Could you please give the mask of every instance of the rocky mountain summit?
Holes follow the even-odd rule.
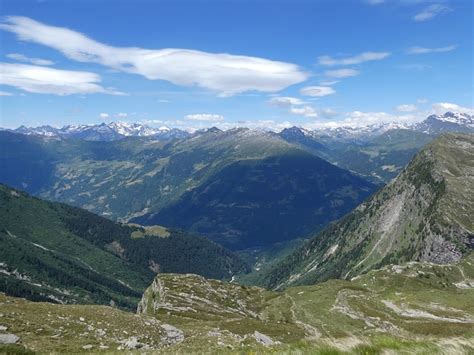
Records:
[[[447,112],[442,115],[432,115],[422,122],[418,124],[415,124],[412,128],[416,130],[424,133],[438,135],[443,133],[452,132],[461,132],[470,133],[474,132],[474,116],[466,113]]]

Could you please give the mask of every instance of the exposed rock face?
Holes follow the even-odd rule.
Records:
[[[164,324],[160,326],[165,330],[166,334],[163,338],[162,336],[162,341],[167,344],[173,344],[181,342],[184,340],[184,335],[183,331],[171,325],[167,324]]]
[[[309,243],[282,262],[267,276],[267,285],[276,288],[286,287],[295,284],[313,283],[331,278],[350,278],[387,264],[396,264],[408,261],[420,261],[444,264],[457,262],[474,248],[474,135],[464,134],[450,134],[439,138],[420,152],[402,172],[398,177],[379,191],[340,221],[314,237]]]
[[[274,344],[274,341],[269,337],[268,336],[257,331],[254,332],[254,337],[256,340],[258,342],[266,346],[269,346]]]
[[[160,308],[160,305],[164,303],[165,299],[163,286],[159,277],[155,277],[155,278],[149,288],[145,291],[139,304],[138,303],[137,314],[148,314],[152,313]]]
[[[187,313],[189,317],[201,317],[204,315],[217,319],[233,317],[249,317],[259,319],[255,306],[261,301],[263,290],[259,288],[251,288],[254,292],[249,293],[249,289],[236,284],[226,283],[221,281],[208,279],[197,275],[189,274],[180,275],[178,274],[158,274],[149,288],[145,291],[137,309],[137,314],[145,314],[154,316],[165,313],[178,314],[183,312]]]
[[[138,340],[138,338],[136,337],[131,337],[131,338],[127,340],[124,344],[125,348],[128,349],[137,349],[141,347],[142,345]]]
[[[13,334],[8,334],[0,334],[0,344],[16,344],[20,339],[17,335]]]

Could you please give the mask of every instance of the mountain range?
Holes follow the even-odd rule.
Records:
[[[432,115],[420,123],[410,125],[397,123],[379,124],[357,128],[347,127],[309,131],[296,127],[285,129],[279,133],[281,137],[287,141],[301,148],[311,152],[336,165],[360,175],[376,184],[385,184],[398,175],[403,168],[421,148],[442,133],[455,132],[461,132],[470,133],[474,132],[474,116],[464,113],[447,112],[442,115]]]
[[[447,112],[442,115],[432,115],[420,123],[410,124],[392,122],[365,126],[355,127],[349,125],[332,128],[324,128],[309,130],[298,127],[285,128],[278,133],[267,131],[256,130],[254,134],[278,136],[289,143],[299,148],[310,152],[331,163],[361,176],[375,184],[382,185],[394,178],[401,170],[422,147],[440,134],[450,132],[474,132],[474,117],[468,113]],[[34,128],[29,128],[22,126],[14,130],[5,130],[12,132],[28,135],[53,139],[72,139],[89,141],[106,142],[116,141],[134,137],[148,138],[157,141],[163,141],[167,142],[172,140],[187,141],[207,133],[219,134],[225,132],[215,127],[197,131],[191,133],[180,129],[164,127],[154,128],[145,124],[121,122],[112,122],[94,125],[66,126],[60,129],[49,126],[42,126]],[[229,134],[239,129],[230,129]]]
[[[115,220],[135,222],[150,225],[158,224],[184,229],[203,234],[233,249],[262,246],[303,236],[344,215],[373,192],[376,187],[357,175],[335,166],[318,157],[287,142],[276,134],[240,128],[226,131],[211,129],[200,132],[187,139],[178,139],[170,141],[157,140],[152,137],[132,137],[108,142],[25,135],[11,132],[0,132],[1,164],[0,181],[40,197],[73,205]]]
[[[34,135],[50,137],[58,137],[82,139],[89,141],[110,141],[122,139],[126,137],[139,137],[152,136],[157,139],[187,138],[191,135],[188,132],[174,128],[170,128],[163,126],[156,129],[145,124],[122,122],[111,122],[109,123],[103,123],[95,125],[70,125],[60,128],[56,128],[48,125],[36,127],[28,127],[22,126],[10,131],[28,135]]]
[[[474,116],[466,113],[448,112],[442,115],[431,114],[424,121],[412,124],[393,122],[362,126],[342,125],[331,128],[319,128],[311,130],[295,127],[283,129],[282,136],[288,135],[293,131],[298,130],[300,134],[324,142],[328,140],[334,141],[351,142],[363,141],[381,135],[387,131],[401,129],[412,130],[428,134],[439,134],[449,132],[474,132]],[[109,141],[121,139],[125,137],[139,137],[152,136],[159,139],[183,139],[193,135],[188,131],[164,126],[157,128],[141,123],[119,122],[84,125],[70,125],[58,128],[47,125],[35,127],[21,126],[10,131],[23,134],[53,137],[62,137],[82,139],[92,141]]]

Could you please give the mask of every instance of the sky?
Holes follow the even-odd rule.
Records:
[[[350,125],[355,126],[395,121],[412,122],[421,120],[430,114],[451,110],[472,113],[474,105],[473,46],[473,2],[469,0],[217,0],[170,1],[118,0],[112,1],[0,0],[0,126],[8,128],[44,125],[94,124],[113,121],[143,122],[151,125],[193,129],[215,126],[226,128],[241,126],[276,130],[294,125],[310,128]]]

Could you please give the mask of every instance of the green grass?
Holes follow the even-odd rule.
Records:
[[[383,354],[387,353],[414,354],[470,353],[474,351],[474,311],[472,304],[474,289],[456,287],[457,283],[465,279],[474,279],[473,256],[459,264],[452,266],[440,266],[414,263],[396,268],[389,267],[371,272],[353,281],[332,280],[316,285],[290,288],[282,292],[274,292],[255,287],[248,287],[216,280],[208,280],[195,275],[161,274],[153,290],[149,287],[143,301],[149,308],[138,315],[103,306],[55,305],[47,303],[36,303],[0,295],[1,324],[8,326],[8,331],[21,337],[21,344],[8,348],[50,352],[83,352],[83,345],[92,345],[94,351],[116,351],[123,341],[136,335],[156,353],[217,353],[349,354]],[[167,347],[161,340],[164,331],[161,324],[171,324],[184,332],[184,341]],[[394,311],[385,305],[383,301],[390,301],[406,311],[425,311],[436,318],[431,318],[424,315],[408,316]],[[258,344],[253,335],[255,331],[265,334],[277,343],[268,347]],[[418,278],[418,272],[430,274],[431,278]],[[435,317],[457,319],[457,322],[439,319]],[[107,328],[107,335],[95,330]],[[155,310],[155,301],[162,304]],[[445,286],[438,285],[441,279]],[[109,348],[100,349],[101,345]]]

